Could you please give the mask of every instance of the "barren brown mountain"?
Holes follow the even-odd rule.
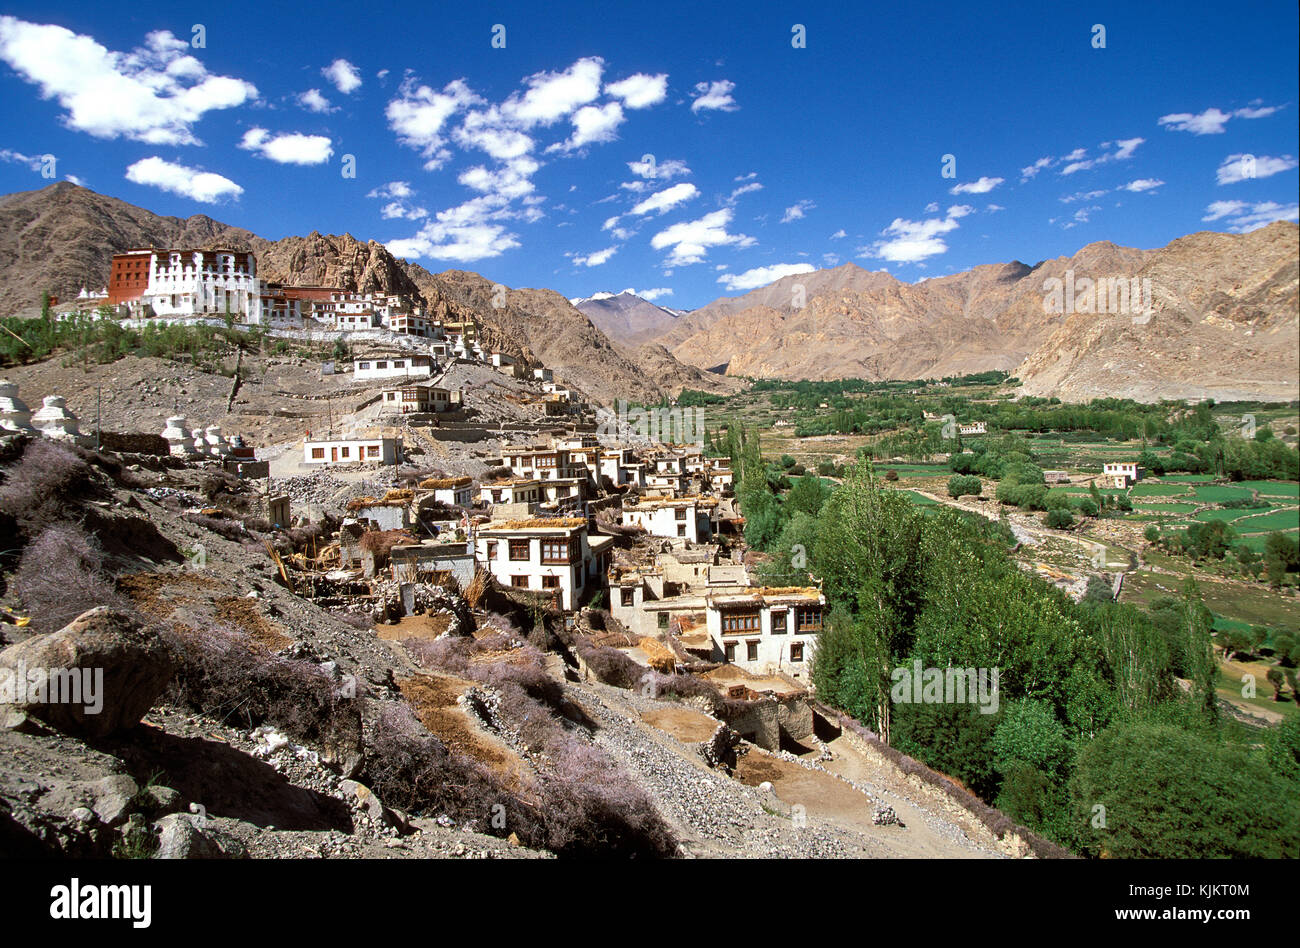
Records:
[[[1157,250],[1139,250],[1102,242],[1087,245],[1071,257],[1044,261],[1032,267],[1019,262],[981,267],[912,285],[852,266],[791,276],[732,301],[717,301],[688,315],[660,340],[678,360],[740,376],[824,379],[844,377],[891,378],[937,377],[993,369],[1011,371],[1025,383],[1025,391],[1075,400],[1110,394],[1145,399],[1192,397],[1291,399],[1297,397],[1297,225],[1283,222],[1243,235],[1197,233]],[[1052,277],[1064,281],[1069,270],[1076,279],[1150,279],[1154,312],[1149,322],[1134,324],[1131,314],[1065,314],[1045,311],[1045,283]],[[805,288],[806,306],[796,309],[796,286]]]
[[[254,251],[262,278],[292,285],[331,285],[355,291],[422,294],[436,316],[446,319],[476,319],[483,325],[489,345],[540,360],[559,376],[599,401],[656,399],[678,393],[684,387],[732,390],[741,384],[679,364],[665,353],[616,346],[561,295],[545,290],[510,290],[499,310],[492,305],[494,283],[476,274],[457,270],[435,275],[417,265],[397,260],[377,241],[363,242],[350,235],[309,234],[270,241],[199,214],[187,219],[163,216],[62,181],[41,190],[0,196],[0,316],[36,314],[43,290],[68,301],[83,287],[94,289],[106,285],[112,253],[130,248],[154,246],[227,247]]]

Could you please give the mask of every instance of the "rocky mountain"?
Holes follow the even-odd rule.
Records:
[[[274,242],[199,214],[187,219],[163,216],[63,181],[40,190],[0,196],[0,316],[36,314],[42,290],[68,301],[83,287],[96,288],[107,284],[111,255],[127,248],[154,246],[227,247],[255,252],[262,278],[291,285],[333,285],[356,291],[422,294],[436,316],[449,320],[472,318],[484,324],[489,345],[539,360],[598,401],[656,399],[679,392],[685,386],[715,390],[732,390],[739,384],[681,365],[665,353],[649,352],[645,364],[638,364],[639,350],[619,348],[561,295],[545,290],[510,290],[501,308],[493,307],[493,283],[474,273],[451,271],[435,276],[422,267],[395,259],[381,243],[361,241],[348,234],[292,236]]]
[[[588,298],[570,300],[574,307],[585,315],[599,329],[616,342],[630,342],[647,339],[656,339],[668,332],[680,316],[678,312],[657,305],[635,294],[625,291],[619,294],[597,293]]]
[[[1297,226],[1279,222],[1246,235],[1197,233],[1157,250],[1140,250],[1103,242],[1087,245],[1075,254],[1029,265],[1019,262],[975,267],[962,273],[911,284],[852,266],[787,277],[737,299],[717,301],[685,317],[659,340],[679,361],[737,376],[822,379],[843,377],[918,378],[1000,369],[1017,374],[1028,392],[1077,399],[1105,393],[1146,399],[1201,396],[1295,398],[1298,348],[1296,293]],[[1084,278],[1151,281],[1153,319],[1135,323],[1131,315],[1053,312],[1044,303],[1051,280],[1070,282]],[[798,284],[804,287],[804,307],[796,307]]]

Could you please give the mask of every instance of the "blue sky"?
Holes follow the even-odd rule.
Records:
[[[964,10],[949,4],[656,3],[530,4],[342,4],[322,0],[306,16],[265,2],[182,5],[7,3],[0,21],[0,192],[31,190],[63,177],[165,215],[205,214],[272,239],[317,230],[375,239],[432,270],[467,268],[510,286],[545,286],[573,297],[632,288],[664,305],[689,309],[802,269],[849,262],[911,281],[1013,259],[1033,263],[1100,240],[1151,248],[1196,230],[1238,231],[1297,216],[1297,3],[1006,4]],[[795,48],[795,24],[804,26],[805,46]]]

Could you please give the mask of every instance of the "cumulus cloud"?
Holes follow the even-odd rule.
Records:
[[[739,274],[724,274],[716,281],[731,291],[745,291],[767,285],[783,277],[796,274],[812,272],[816,269],[811,264],[801,263],[797,264],[779,264],[751,269]]]
[[[946,252],[949,248],[941,236],[957,229],[959,219],[973,212],[973,208],[967,205],[955,205],[948,208],[945,217],[914,221],[898,218],[881,232],[885,239],[860,249],[863,256],[882,258],[890,262],[915,263]]]
[[[697,112],[708,110],[734,111],[739,108],[731,94],[735,87],[735,83],[724,79],[711,82],[701,82],[696,85],[691,110]]]
[[[603,60],[599,57],[588,57],[577,61],[563,72],[540,72],[526,78],[527,92],[514,94],[503,105],[502,110],[511,120],[525,127],[551,124],[571,114],[578,108],[595,100],[600,95]]]
[[[2,149],[0,153],[0,160],[10,163],[25,165],[32,171],[40,171],[44,165],[47,155],[27,155],[8,149]]]
[[[333,107],[329,101],[322,94],[319,89],[311,88],[297,96],[297,102],[303,108],[314,113],[329,113],[338,110],[338,107]]]
[[[589,144],[613,141],[617,138],[616,129],[626,118],[619,102],[611,102],[601,106],[590,105],[580,108],[574,112],[571,119],[574,131],[570,138],[564,142],[551,145],[546,151],[571,151]]]
[[[448,83],[440,93],[425,85],[416,86],[410,79],[404,81],[397,96],[388,103],[385,112],[390,128],[395,132],[400,142],[418,150],[425,159],[425,170],[437,170],[450,158],[450,152],[446,147],[443,129],[449,119],[458,112],[471,106],[481,104],[483,100],[473,92],[463,80],[458,79]]]
[[[380,213],[383,219],[404,219],[417,220],[428,216],[428,212],[426,208],[407,204],[401,201],[394,201],[382,206]]]
[[[191,128],[208,111],[237,107],[257,97],[257,87],[240,79],[209,74],[202,62],[189,54],[189,44],[165,30],[147,33],[143,46],[126,53],[110,51],[90,37],[59,26],[35,24],[9,16],[0,16],[0,58],[25,80],[39,87],[42,97],[55,99],[65,111],[61,120],[66,127],[105,139],[122,137],[157,145],[199,144]]]
[[[633,207],[630,213],[638,215],[642,215],[655,211],[661,214],[682,203],[695,197],[700,193],[694,184],[683,182],[653,194]]]
[[[636,295],[648,301],[652,302],[662,297],[673,296],[673,289],[664,287],[654,288],[638,291],[634,291]]]
[[[411,197],[415,192],[407,181],[392,181],[373,189],[367,194],[367,198],[394,198],[403,199]]]
[[[1039,159],[1032,164],[1026,167],[1021,169],[1021,182],[1026,181],[1036,176],[1040,171],[1053,166],[1057,160],[1054,157],[1048,156]]]
[[[321,74],[327,79],[343,94],[349,94],[362,85],[362,80],[358,69],[346,59],[339,58],[321,70]]]
[[[763,189],[763,185],[756,181],[751,181],[741,185],[733,190],[727,199],[728,203],[733,203],[741,196],[747,193],[755,192]]]
[[[606,85],[604,89],[606,94],[622,100],[626,107],[632,109],[641,109],[660,103],[667,97],[667,74],[652,75],[639,73],[622,80]]]
[[[511,125],[498,108],[494,106],[488,109],[468,113],[453,134],[457,143],[466,148],[476,148],[485,152],[492,157],[502,160],[517,158],[530,152],[534,146],[534,140],[528,135]]]
[[[786,208],[780,223],[788,223],[805,217],[806,212],[816,206],[811,200],[800,200],[796,204]]]
[[[576,265],[588,267],[588,268],[602,265],[608,261],[618,250],[618,246],[612,246],[607,248],[584,255],[568,254],[570,258]]]
[[[508,250],[519,246],[517,235],[508,232],[505,225],[494,220],[494,208],[482,199],[476,199],[438,213],[433,220],[427,222],[414,237],[389,241],[386,245],[388,250],[397,257],[438,259],[467,263],[498,256]]]
[[[1130,139],[1102,143],[1099,147],[1106,150],[1098,157],[1090,159],[1084,158],[1086,150],[1078,149],[1061,160],[1069,162],[1058,172],[1062,175],[1069,175],[1082,170],[1087,170],[1110,162],[1129,159],[1145,139],[1137,137]]]
[[[1281,205],[1275,202],[1261,202],[1255,203],[1237,200],[1214,202],[1207,206],[1205,215],[1201,221],[1209,222],[1223,220],[1228,224],[1228,231],[1242,233],[1254,230],[1277,221],[1296,221],[1300,216],[1300,204]]]
[[[1120,187],[1121,190],[1137,193],[1153,190],[1165,184],[1163,180],[1151,178],[1143,178],[1134,180]]]
[[[224,176],[169,162],[156,156],[140,160],[129,166],[126,171],[126,179],[134,183],[154,187],[205,203],[215,203],[229,197],[237,197],[243,193],[243,188]]]
[[[1273,157],[1264,155],[1254,156],[1243,154],[1235,154],[1227,157],[1217,170],[1217,181],[1219,185],[1237,183],[1248,178],[1265,178],[1297,167],[1297,160],[1291,155]]]
[[[1158,118],[1158,124],[1172,131],[1184,131],[1196,135],[1223,134],[1226,125],[1232,118],[1257,119],[1271,115],[1279,109],[1275,106],[1259,106],[1257,101],[1250,106],[1227,112],[1211,107],[1200,113],[1173,113]]]
[[[732,217],[732,209],[722,209],[705,215],[697,220],[677,223],[654,235],[651,240],[651,247],[656,250],[672,248],[664,264],[669,267],[682,266],[703,262],[710,247],[729,245],[740,247],[750,246],[755,243],[754,238],[741,234],[733,234],[726,232]]]
[[[988,193],[1005,181],[1000,177],[982,177],[975,181],[956,185],[950,189],[950,193],[955,195],[964,193],[975,194]]]
[[[255,127],[248,130],[240,141],[239,147],[281,164],[314,165],[325,163],[333,154],[331,140],[325,136],[311,136],[298,133],[285,133],[273,135],[264,128]]]
[[[1109,189],[1097,189],[1099,190],[1082,191],[1061,197],[1058,200],[1062,203],[1074,203],[1084,201],[1092,201],[1109,193]]]
[[[833,240],[842,239],[848,236],[845,230],[841,228],[831,235],[829,239]]]
[[[653,156],[642,156],[652,160],[642,160],[627,162],[627,166],[632,173],[643,179],[661,179],[668,180],[676,176],[684,176],[692,173],[684,161],[677,159],[671,159],[660,162],[653,160]]]

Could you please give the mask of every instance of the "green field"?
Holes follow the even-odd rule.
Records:
[[[1234,528],[1240,533],[1257,533],[1282,530],[1291,530],[1300,529],[1300,510],[1293,509],[1279,510],[1234,522]]]
[[[1188,496],[1189,490],[1186,485],[1168,484],[1140,483],[1131,488],[1130,494],[1131,498],[1177,496]]]
[[[1150,503],[1139,500],[1134,505],[1141,511],[1147,513],[1170,514],[1185,514],[1194,512],[1198,507],[1189,503]]]
[[[1201,485],[1194,488],[1194,495],[1197,500],[1206,503],[1222,503],[1230,501],[1250,499],[1251,494],[1248,489],[1239,487],[1220,485]]]
[[[1300,499],[1300,483],[1277,481],[1244,481],[1236,485],[1244,488],[1257,490],[1262,497],[1286,497]]]
[[[1255,509],[1229,510],[1203,510],[1193,514],[1192,519],[1203,522],[1218,520],[1228,523],[1232,523],[1243,518],[1261,515],[1268,512],[1263,509],[1257,508]]]

